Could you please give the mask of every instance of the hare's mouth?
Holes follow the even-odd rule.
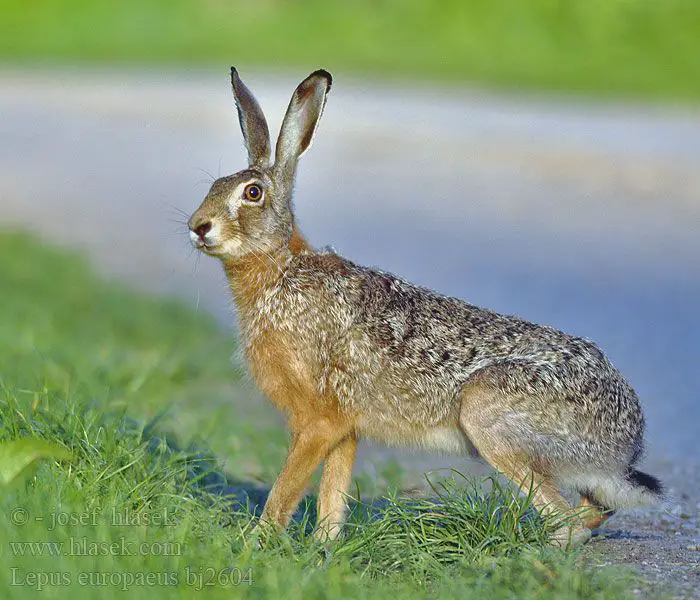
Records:
[[[219,244],[217,243],[204,242],[204,241],[199,240],[194,243],[195,247],[199,250],[207,254],[216,254]]]
[[[210,239],[208,235],[199,235],[193,231],[190,231],[190,238],[191,242],[195,248],[209,254],[215,253],[215,249],[219,246],[219,243]]]

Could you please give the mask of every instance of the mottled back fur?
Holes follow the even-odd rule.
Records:
[[[216,181],[189,223],[194,245],[222,260],[238,310],[243,350],[257,385],[288,418],[293,437],[289,457],[267,503],[264,519],[285,525],[313,469],[325,459],[320,502],[321,532],[335,536],[342,518],[343,495],[347,490],[357,437],[367,436],[393,444],[422,446],[448,452],[478,454],[518,483],[528,477],[537,485],[536,504],[543,510],[565,510],[567,505],[556,489],[562,485],[577,489],[592,515],[566,530],[569,543],[582,543],[605,517],[604,510],[657,500],[661,486],[654,478],[633,469],[643,450],[644,421],[636,393],[593,342],[511,316],[501,315],[409,283],[390,274],[357,265],[333,253],[313,251],[296,231],[290,198],[298,159],[311,144],[332,80],[326,71],[317,71],[304,80],[294,92],[277,141],[274,164],[270,165],[269,131],[260,107],[232,68],[232,85],[249,158],[249,168]]]

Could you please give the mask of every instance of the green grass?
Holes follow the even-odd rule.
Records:
[[[472,82],[511,88],[562,90],[632,96],[698,100],[700,94],[700,4],[695,0],[471,0],[440,0],[432,3],[415,0],[357,0],[345,2],[274,0],[253,1],[195,0],[106,0],[88,3],[81,0],[0,0],[0,58],[12,61],[86,61],[132,63],[205,63],[213,67],[232,64],[311,69],[320,66],[395,77]]]
[[[490,495],[483,496],[480,485],[455,477],[435,486],[435,500],[407,500],[390,493],[380,509],[356,505],[342,540],[322,549],[309,534],[312,505],[289,533],[270,536],[262,550],[250,540],[249,529],[255,521],[248,510],[232,511],[226,499],[203,488],[204,477],[223,470],[239,478],[260,478],[269,484],[282,461],[285,433],[243,394],[228,358],[234,344],[211,319],[173,301],[145,297],[96,278],[82,259],[43,247],[24,235],[0,233],[0,445],[11,440],[37,438],[58,444],[73,455],[69,461],[44,460],[25,480],[3,489],[0,498],[0,587],[3,598],[34,598],[39,587],[46,598],[117,598],[127,589],[134,598],[283,598],[287,599],[432,597],[516,598],[630,598],[628,577],[616,571],[590,569],[579,563],[580,556],[546,549],[549,524],[533,517],[527,497],[517,499],[494,478]],[[225,466],[201,451],[204,439],[228,458]]]

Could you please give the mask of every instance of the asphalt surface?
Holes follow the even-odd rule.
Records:
[[[299,225],[315,246],[329,245],[356,262],[374,265],[471,302],[556,327],[597,341],[639,392],[648,420],[647,469],[670,481],[677,500],[668,529],[684,524],[682,540],[673,532],[659,536],[681,550],[697,584],[697,523],[700,501],[696,439],[700,418],[700,111],[682,108],[587,102],[564,98],[502,96],[479,91],[422,87],[399,89],[337,76],[313,148],[302,159],[295,199]],[[206,256],[196,262],[179,222],[199,204],[213,178],[243,168],[245,158],[225,68],[219,72],[0,70],[0,226],[28,228],[57,243],[85,249],[105,273],[147,290],[175,294],[214,314],[225,325],[234,321],[220,266]],[[297,78],[241,72],[269,116],[272,131],[276,131]],[[456,459],[362,446],[358,468],[371,469],[391,455],[413,472],[449,466],[470,470],[474,465]],[[611,519],[625,531],[639,522]]]

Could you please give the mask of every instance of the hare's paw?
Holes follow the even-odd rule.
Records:
[[[342,532],[342,523],[333,523],[329,524],[325,523],[319,523],[313,533],[315,540],[323,544],[329,544],[336,540]]]
[[[551,545],[566,550],[571,550],[580,546],[588,542],[591,538],[592,533],[590,529],[580,526],[573,527],[569,526],[563,526],[553,533],[550,541]]]
[[[258,549],[263,549],[269,541],[271,536],[276,532],[274,526],[267,522],[263,521],[259,521],[256,525],[245,534],[244,543],[246,547]]]

